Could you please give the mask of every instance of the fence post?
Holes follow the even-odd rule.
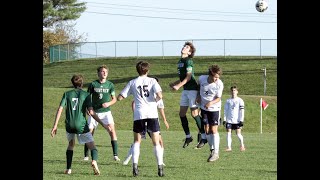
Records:
[[[55,48],[55,46],[53,46],[52,51],[52,62],[55,62],[55,57],[54,59],[55,55],[54,57],[55,52],[54,54]],[[50,59],[51,61],[51,57],[49,53]]]
[[[117,58],[117,50],[116,52],[117,46],[116,47],[117,42],[115,40],[115,58]]]
[[[225,45],[225,38],[224,41],[224,58],[226,58]]]
[[[164,59],[164,43],[162,39],[162,54],[163,58],[161,59]]]
[[[60,54],[61,48],[60,50],[60,45],[58,45],[59,49],[59,50],[58,53],[59,51],[58,57],[60,63]]]
[[[67,60],[70,60],[70,44],[67,44],[68,49],[67,47],[68,50],[67,51]]]
[[[262,49],[261,44],[261,38],[260,40],[260,59],[262,59],[262,56],[261,49],[262,51],[261,47]]]
[[[97,43],[95,41],[95,45],[96,55],[96,60],[98,56],[97,47]]]
[[[138,39],[137,41],[137,60],[138,58]]]
[[[266,94],[266,67],[262,69],[260,69],[264,71],[263,75],[264,79],[264,97]]]

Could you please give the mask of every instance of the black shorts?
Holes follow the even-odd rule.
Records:
[[[136,133],[145,133],[146,131],[149,132],[156,132],[160,131],[160,126],[158,120],[158,118],[150,118],[152,119],[147,119],[135,120],[133,124],[133,131]]]
[[[208,111],[201,109],[201,116],[203,120],[204,124],[215,125],[220,125],[220,111],[212,111],[214,112]]]
[[[230,129],[234,130],[242,128],[238,125],[240,124],[236,124],[226,123],[226,129]]]

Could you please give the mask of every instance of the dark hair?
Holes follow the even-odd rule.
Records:
[[[211,65],[208,70],[208,74],[214,76],[216,74],[222,75],[222,69],[217,65]]]
[[[188,57],[193,58],[195,53],[196,49],[193,44],[194,43],[187,41],[189,42],[185,42],[184,46],[188,45],[189,47],[190,45],[190,51],[191,53],[192,54],[188,55]]]
[[[233,89],[237,89],[237,86],[233,85],[235,86],[231,86],[230,90],[232,91]]]
[[[108,72],[109,70],[107,66],[108,65],[102,65],[97,68],[97,72],[101,72],[99,71],[103,68],[107,69]]]
[[[71,79],[72,85],[73,83],[74,88],[78,88],[78,87],[82,88],[83,84],[83,76],[80,74],[76,75],[73,75]]]
[[[143,61],[139,61],[136,65],[136,69],[139,75],[144,75],[149,71],[150,65],[148,62]]]

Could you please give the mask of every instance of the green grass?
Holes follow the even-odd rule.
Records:
[[[209,155],[209,148],[207,144],[201,149],[193,149],[197,141],[193,141],[187,148],[182,148],[184,135],[182,131],[162,131],[165,148],[164,156],[165,170],[165,176],[161,179],[246,179],[250,179],[254,180],[259,179],[277,179],[277,135],[274,133],[247,133],[244,126],[243,134],[246,151],[240,153],[239,146],[239,140],[233,131],[232,152],[224,152],[226,145],[226,135],[225,131],[220,131],[220,158],[214,163],[209,163],[206,161]],[[99,155],[98,163],[101,174],[100,176],[94,176],[89,161],[83,161],[83,146],[76,142],[73,159],[72,170],[72,175],[64,175],[63,172],[66,167],[65,150],[66,152],[67,142],[64,128],[58,129],[58,133],[55,138],[51,138],[50,133],[50,129],[43,129],[43,180],[60,179],[58,180],[67,179],[79,180],[88,179],[126,179],[133,178],[131,161],[127,166],[123,166],[122,163],[133,140],[132,131],[119,130],[117,131],[119,147],[119,156],[122,162],[114,162],[113,159],[110,138],[100,125],[94,136]],[[139,162],[139,175],[136,179],[152,179],[158,177],[157,172],[156,158],[153,153],[153,147],[150,139],[148,136],[147,139],[142,141]],[[196,138],[196,133],[192,135]]]
[[[229,87],[235,83],[239,88],[239,96],[242,97],[245,103],[245,132],[260,133],[260,108],[259,103],[261,97],[268,102],[269,106],[263,113],[263,132],[277,133],[277,84],[276,80],[277,74],[276,58],[244,57],[229,57],[225,59],[222,57],[195,57],[196,79],[202,74],[206,74],[209,65],[215,63],[220,65],[223,69],[223,73],[221,77],[225,86],[223,94],[223,102],[230,97]],[[135,67],[137,60],[136,58],[112,58],[110,59],[94,59],[80,60],[56,63],[43,66],[43,128],[51,128],[53,124],[55,114],[62,96],[63,92],[72,88],[70,80],[73,73],[80,73],[84,75],[85,79],[85,90],[89,83],[97,78],[96,68],[103,63],[110,67],[108,79],[115,84],[116,95],[123,89],[127,82],[133,78],[137,77],[137,73]],[[176,92],[170,91],[168,84],[178,79],[176,67],[178,56],[166,59],[146,58],[151,64],[150,75],[155,75],[160,78],[160,84],[163,90],[166,115],[172,131],[182,131],[179,115],[179,102],[182,89]],[[130,103],[132,98],[131,96],[123,101],[118,102],[111,107],[116,124],[118,130],[131,130],[132,116],[131,107]],[[263,76],[261,68],[267,67],[267,93],[265,97],[263,94]],[[187,114],[189,121],[191,130],[196,131],[195,123],[189,112]],[[60,122],[59,127],[61,128],[64,124]],[[64,117],[64,113],[61,118],[63,122]]]
[[[223,73],[221,79],[226,87],[224,91],[225,94],[230,93],[228,88],[232,85],[237,85],[241,94],[248,95],[264,95],[264,85],[262,68],[266,67],[267,71],[267,87],[266,96],[277,96],[277,59],[274,57],[263,58],[257,57],[256,58],[250,57],[230,57],[226,58],[220,57],[194,57],[194,64],[196,78],[203,74],[207,74],[208,67],[213,64],[217,64],[222,67]],[[49,64],[43,66],[43,87],[49,87],[62,88],[71,87],[70,80],[73,74],[80,73],[84,75],[86,84],[85,87],[93,80],[97,79],[96,69],[99,65],[106,64],[109,68],[109,74],[108,79],[114,83],[116,87],[116,90],[120,91],[126,84],[130,80],[138,76],[135,67],[138,60],[135,58],[110,58],[108,59],[93,59],[69,61]],[[151,69],[149,75],[159,77],[160,83],[164,92],[170,92],[168,84],[173,81],[178,80],[177,67],[178,57],[175,57],[166,59],[148,58],[142,58],[151,63]],[[175,92],[179,94],[181,92]]]
[[[239,151],[239,141],[233,131],[233,152],[227,153],[223,151],[226,146],[226,133],[223,127],[219,126],[220,138],[220,159],[214,163],[206,162],[209,152],[207,144],[203,149],[198,150],[192,149],[196,144],[195,140],[187,149],[182,149],[184,135],[179,116],[179,102],[182,89],[176,92],[170,91],[168,84],[178,79],[176,66],[179,57],[169,57],[165,59],[145,57],[139,59],[144,59],[151,63],[150,76],[158,76],[163,90],[166,116],[170,126],[170,130],[165,130],[164,125],[161,120],[162,133],[165,144],[164,162],[166,163],[164,179],[277,179],[277,61],[276,57],[229,57],[194,57],[196,78],[207,73],[208,65],[217,64],[221,66],[223,71],[221,78],[225,86],[222,99],[223,103],[230,96],[229,89],[231,85],[237,85],[239,89],[239,96],[245,101],[245,120],[243,129],[244,141],[247,149],[244,153]],[[91,81],[97,79],[96,67],[105,63],[110,69],[108,79],[115,84],[116,94],[120,92],[129,80],[137,77],[135,65],[138,60],[134,58],[110,58],[108,59],[92,59],[69,61],[44,65],[43,72],[43,179],[127,179],[132,177],[132,171],[131,166],[124,166],[120,163],[113,162],[110,138],[100,125],[95,135],[95,140],[99,154],[99,165],[102,175],[98,177],[93,176],[89,162],[83,162],[83,146],[76,143],[73,161],[73,173],[70,177],[61,173],[66,168],[65,157],[65,151],[68,144],[65,135],[64,120],[65,116],[63,112],[58,128],[59,128],[57,137],[53,139],[49,136],[52,127],[56,111],[62,96],[63,92],[72,88],[70,80],[73,74],[80,73],[85,76],[85,90]],[[119,157],[123,160],[133,139],[132,132],[132,117],[131,106],[132,96],[113,105],[111,109],[116,125],[119,147]],[[157,177],[156,161],[152,151],[151,139],[142,142],[139,164],[140,168],[140,175],[135,179],[152,179]],[[260,97],[268,102],[269,106],[262,114],[263,122],[263,133],[260,135]],[[188,111],[187,116],[191,132],[195,138],[197,131],[195,122]],[[266,96],[264,96],[263,77],[263,67],[267,67],[267,87]]]

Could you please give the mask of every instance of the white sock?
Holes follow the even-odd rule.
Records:
[[[133,151],[133,144],[131,144],[130,148],[127,154],[126,158],[130,158],[129,157],[131,158]]]
[[[153,150],[157,160],[158,165],[162,165],[163,163],[163,147],[162,149],[159,143],[158,145],[154,146]]]
[[[219,133],[215,133],[217,134],[213,134],[214,138],[214,149],[215,153],[217,153],[218,155],[219,151],[220,139]]]
[[[132,151],[133,149],[132,154],[132,163],[137,163],[138,164],[140,152],[140,143],[134,143],[133,146]]]
[[[242,134],[238,133],[237,135],[239,139],[241,146],[242,148],[244,146],[243,139],[243,138]]]
[[[210,150],[213,149],[214,149],[214,138],[213,134],[208,134],[207,137],[208,143]]]
[[[227,132],[227,146],[230,150],[231,149],[231,145],[232,141],[231,132]]]

